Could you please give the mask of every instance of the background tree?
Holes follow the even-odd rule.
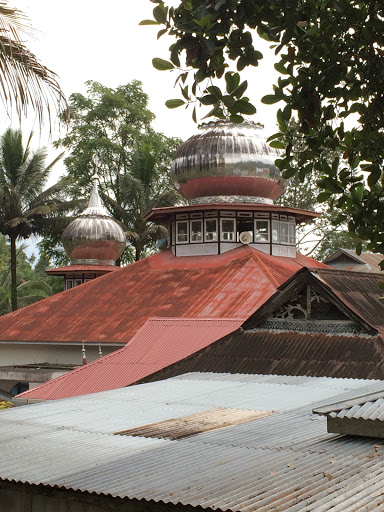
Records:
[[[45,269],[49,267],[49,262],[41,256],[34,266],[35,260],[34,254],[29,259],[25,252],[26,245],[22,244],[17,247],[16,255],[17,259],[17,289],[18,305],[22,307],[47,297],[53,294],[63,290],[63,280],[57,277],[49,276],[45,273]],[[11,279],[10,262],[10,246],[7,242],[5,236],[0,235],[0,315],[7,313],[11,311],[11,289],[10,285]]]
[[[73,208],[76,202],[66,202],[62,192],[68,181],[62,180],[48,189],[44,190],[51,168],[62,156],[57,157],[50,165],[46,166],[46,151],[42,149],[32,153],[30,147],[31,135],[25,148],[23,146],[22,135],[19,130],[8,129],[1,138],[0,143],[0,233],[10,238],[11,298],[12,310],[17,309],[17,283],[16,266],[17,262],[16,241],[29,238],[33,234],[43,234],[56,229],[62,229],[68,221],[57,215]]]
[[[322,200],[320,188],[318,182],[323,176],[314,168],[310,174],[294,175],[287,183],[287,187],[283,196],[277,200],[277,204],[321,212],[321,216],[304,225],[299,225],[297,229],[297,240],[298,250],[309,256],[313,256],[321,261],[340,248],[353,249],[362,241],[353,233],[349,233],[343,212],[335,206],[335,201],[326,195],[326,201],[318,202]],[[305,149],[305,137],[300,133],[298,123],[291,120],[287,127],[287,135],[285,140],[294,140],[295,144],[292,148],[292,154],[295,160]],[[328,161],[332,162],[336,155],[332,149],[327,156]]]
[[[57,80],[56,74],[40,63],[36,56],[30,52],[21,39],[22,35],[35,35],[36,31],[32,28],[26,15],[18,9],[9,7],[8,2],[1,0],[0,5],[0,96],[4,104],[10,107],[14,106],[20,118],[22,112],[26,113],[29,105],[36,111],[40,123],[42,122],[44,110],[48,115],[50,120],[52,100],[57,110],[66,109],[67,105],[66,100]]]
[[[68,172],[76,186],[69,189],[70,196],[76,198],[90,194],[91,178],[96,172],[99,177],[101,194],[109,211],[114,218],[124,224],[130,241],[134,248],[134,253],[128,251],[125,259],[137,259],[146,249],[151,248],[158,239],[164,237],[164,230],[143,221],[143,214],[154,205],[173,205],[180,198],[170,183],[169,168],[172,156],[181,141],[175,138],[169,138],[153,130],[151,126],[154,116],[148,109],[148,96],[144,93],[140,82],[135,80],[125,85],[112,89],[92,81],[87,82],[87,95],[72,94],[69,100],[71,115],[70,128],[66,136],[56,143],[57,147],[63,147],[71,152],[65,160]],[[56,251],[60,251],[60,246],[56,243],[50,245]]]
[[[175,37],[175,43],[171,47],[171,62],[154,58],[154,65],[159,69],[180,69],[179,82],[185,84],[191,75],[191,88],[182,85],[182,99],[172,100],[167,104],[171,107],[196,101],[200,104],[213,106],[208,115],[219,117],[229,116],[234,122],[241,122],[243,114],[252,114],[256,109],[244,94],[248,84],[241,82],[239,73],[247,66],[257,66],[263,55],[257,48],[259,37],[271,41],[276,57],[275,69],[282,75],[263,101],[268,104],[282,102],[283,106],[278,112],[279,131],[271,139],[274,146],[286,149],[286,154],[278,163],[287,178],[297,174],[303,183],[305,175],[315,170],[322,176],[319,182],[322,200],[335,199],[335,206],[346,211],[349,230],[363,240],[368,240],[367,249],[377,252],[384,252],[384,204],[382,200],[384,193],[383,165],[384,155],[384,96],[382,88],[384,77],[384,7],[382,1],[334,0],[329,1],[315,0],[310,2],[278,0],[271,2],[256,2],[252,0],[183,0],[177,8],[168,8],[162,0],[152,0],[156,5],[153,12],[154,19],[142,22],[163,25],[158,37],[167,32]],[[295,116],[306,144],[299,156],[291,153],[296,140],[286,140],[289,120]],[[225,89],[213,79],[225,78]],[[329,150],[335,151],[337,156],[329,163]],[[352,115],[349,126],[343,123]]]

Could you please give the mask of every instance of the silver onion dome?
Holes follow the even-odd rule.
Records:
[[[228,121],[220,121],[200,126],[200,133],[191,137],[179,147],[174,156],[171,172],[172,180],[182,195],[192,203],[235,202],[271,203],[285,191],[285,181],[281,176],[280,170],[275,166],[274,161],[281,155],[281,151],[271,148],[266,141],[261,124],[250,122],[245,122],[241,124],[235,124]]]
[[[126,245],[126,241],[124,232],[120,226],[109,215],[107,211],[102,204],[98,191],[97,179],[95,177],[91,196],[88,206],[79,216],[68,225],[64,231],[62,238],[63,245],[73,264],[111,265],[115,265],[116,261],[121,255]]]

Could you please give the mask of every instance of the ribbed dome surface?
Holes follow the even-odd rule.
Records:
[[[122,253],[126,245],[125,236],[122,229],[108,214],[102,204],[98,193],[96,180],[95,180],[93,189],[88,208],[76,219],[69,224],[64,231],[62,238],[63,244],[66,251],[74,264],[78,263],[99,264],[103,265],[107,264],[114,265],[116,261]]]
[[[173,160],[171,173],[173,181],[184,197],[190,199],[192,203],[220,201],[231,202],[231,196],[233,201],[254,202],[265,202],[270,203],[284,192],[285,182],[274,162],[282,154],[279,150],[271,148],[267,143],[261,126],[252,122],[248,122],[238,125],[223,120],[200,127],[200,133],[189,138],[176,152]]]

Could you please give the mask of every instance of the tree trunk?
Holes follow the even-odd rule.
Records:
[[[17,279],[16,272],[17,262],[16,237],[10,237],[11,245],[11,305],[12,311],[18,310],[17,303]]]
[[[141,250],[140,244],[137,244],[135,247],[135,261],[139,261],[140,260]]]

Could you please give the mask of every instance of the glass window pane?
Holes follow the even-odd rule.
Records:
[[[195,221],[191,221],[191,241],[194,242],[198,242],[202,241],[203,237],[202,236],[202,221],[200,220],[193,220]]]
[[[205,220],[205,240],[208,241],[217,241],[217,220],[215,219],[209,219]]]
[[[280,239],[282,244],[288,244],[288,223],[286,222],[280,222]]]
[[[268,242],[269,240],[269,221],[267,220],[256,220],[255,223],[255,241],[264,242]]]
[[[273,220],[272,223],[272,239],[273,243],[279,243],[279,222],[275,220]]]
[[[288,228],[289,226],[289,244],[295,245],[296,243],[295,227],[296,227],[294,223],[289,223]]]
[[[177,222],[177,242],[180,243],[184,243],[188,242],[188,221],[179,221],[181,222]]]
[[[221,222],[221,240],[226,241],[235,241],[235,220],[233,219],[222,219]]]

